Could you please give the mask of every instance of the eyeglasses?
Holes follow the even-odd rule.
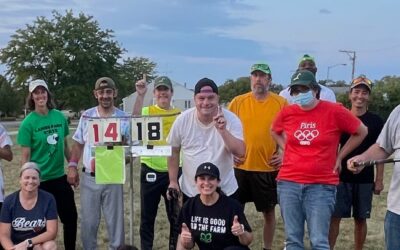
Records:
[[[365,84],[369,86],[372,86],[372,83],[368,78],[364,77],[359,77],[357,78],[356,78],[353,80],[351,85],[352,85]]]

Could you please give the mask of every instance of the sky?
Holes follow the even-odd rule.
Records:
[[[355,68],[355,75],[364,74],[372,80],[378,80],[385,76],[400,75],[400,28],[399,24],[400,1],[396,0],[302,0],[165,0],[63,0],[0,0],[0,47],[6,46],[11,36],[18,29],[25,28],[25,24],[31,24],[39,15],[51,19],[53,9],[63,13],[67,10],[72,10],[76,15],[81,12],[94,17],[102,29],[110,29],[114,31],[115,38],[126,51],[122,57],[146,57],[157,63],[157,75],[166,75],[177,82],[192,88],[200,78],[209,77],[220,86],[227,80],[249,75],[251,65],[260,61],[267,62],[271,68],[273,81],[286,86],[303,55],[308,54],[314,57],[318,68],[317,79],[325,81],[329,68],[329,78],[334,81],[341,80],[351,81],[352,63],[350,55],[338,50],[355,51],[356,55]],[[0,65],[0,73],[4,73],[6,65]]]

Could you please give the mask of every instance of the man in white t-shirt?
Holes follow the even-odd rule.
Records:
[[[11,139],[7,133],[7,132],[4,127],[0,124],[0,211],[4,200],[4,184],[1,159],[4,159],[8,161],[10,161],[13,159],[13,155],[11,149],[12,143]]]
[[[353,162],[363,162],[373,160],[384,159],[393,154],[394,159],[400,159],[400,104],[391,112],[375,144],[372,145],[367,151],[348,160],[348,169],[354,173],[359,173],[364,168],[354,166]],[[400,249],[400,172],[400,162],[396,162],[394,165],[390,186],[387,198],[387,210],[384,225],[386,250],[396,250]]]
[[[298,70],[307,70],[311,72],[315,75],[316,75],[317,69],[314,58],[310,56],[306,53],[300,60],[298,67]],[[319,84],[321,90],[318,94],[317,98],[323,100],[332,102],[336,102],[336,97],[333,91],[329,88],[323,85]],[[292,97],[290,94],[289,87],[287,87],[280,92],[279,95],[283,97],[291,104],[293,103],[292,101]]]
[[[167,138],[167,142],[172,146],[172,155],[168,160],[168,170],[170,183],[168,187],[183,191],[184,197],[184,201],[190,197],[194,197],[198,192],[195,185],[195,174],[197,166],[204,162],[210,162],[219,167],[221,178],[220,186],[223,192],[229,196],[234,196],[237,190],[238,186],[234,173],[234,165],[233,156],[240,157],[244,157],[245,153],[245,146],[243,138],[243,128],[240,120],[236,115],[229,111],[220,107],[219,102],[218,88],[213,80],[207,78],[203,78],[197,82],[194,92],[195,107],[187,110],[177,117],[173,125]],[[178,182],[178,174],[180,158],[180,153],[182,153],[182,174]]]
[[[89,120],[93,118],[120,118],[121,133],[123,138],[129,138],[129,122],[127,118],[128,114],[114,106],[114,102],[118,92],[115,82],[110,77],[101,77],[96,81],[93,93],[97,101],[98,105],[84,111],[79,121],[78,126],[72,138],[74,142],[72,147],[70,160],[68,166],[70,168],[77,168],[78,162],[82,155],[83,165],[80,184],[81,216],[81,238],[84,250],[88,250],[97,249],[98,232],[102,212],[108,235],[108,249],[115,250],[124,244],[125,233],[124,232],[124,211],[123,188],[123,184],[97,184],[95,178],[96,173],[94,152],[96,146],[111,146],[111,142],[105,143],[95,143],[89,139],[90,129],[90,125]],[[76,185],[79,184],[79,179],[76,179]],[[102,249],[107,248],[104,243]],[[123,139],[123,143],[129,140]]]

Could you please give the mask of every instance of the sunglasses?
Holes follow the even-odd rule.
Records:
[[[369,79],[365,77],[359,77],[357,78],[352,81],[352,85],[357,85],[363,83],[361,84],[365,84],[369,86],[372,86],[372,82]]]

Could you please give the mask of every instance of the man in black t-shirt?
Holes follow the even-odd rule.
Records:
[[[374,167],[366,167],[360,174],[355,175],[347,169],[347,160],[352,157],[360,154],[367,150],[376,140],[379,135],[384,124],[382,119],[379,116],[368,111],[368,103],[372,88],[372,82],[363,75],[354,79],[350,87],[349,98],[351,102],[351,112],[359,118],[368,128],[368,134],[362,143],[342,160],[342,167],[340,175],[340,182],[337,188],[337,193],[335,209],[331,221],[329,237],[330,249],[334,248],[339,231],[339,227],[341,218],[348,218],[353,216],[355,225],[354,231],[355,241],[355,249],[362,249],[366,238],[367,230],[367,226],[366,219],[370,217],[373,193],[378,194],[383,190],[383,164],[378,164],[376,174],[374,181]],[[344,145],[350,135],[343,134],[340,141],[340,145]],[[351,208],[354,209],[351,215]]]

